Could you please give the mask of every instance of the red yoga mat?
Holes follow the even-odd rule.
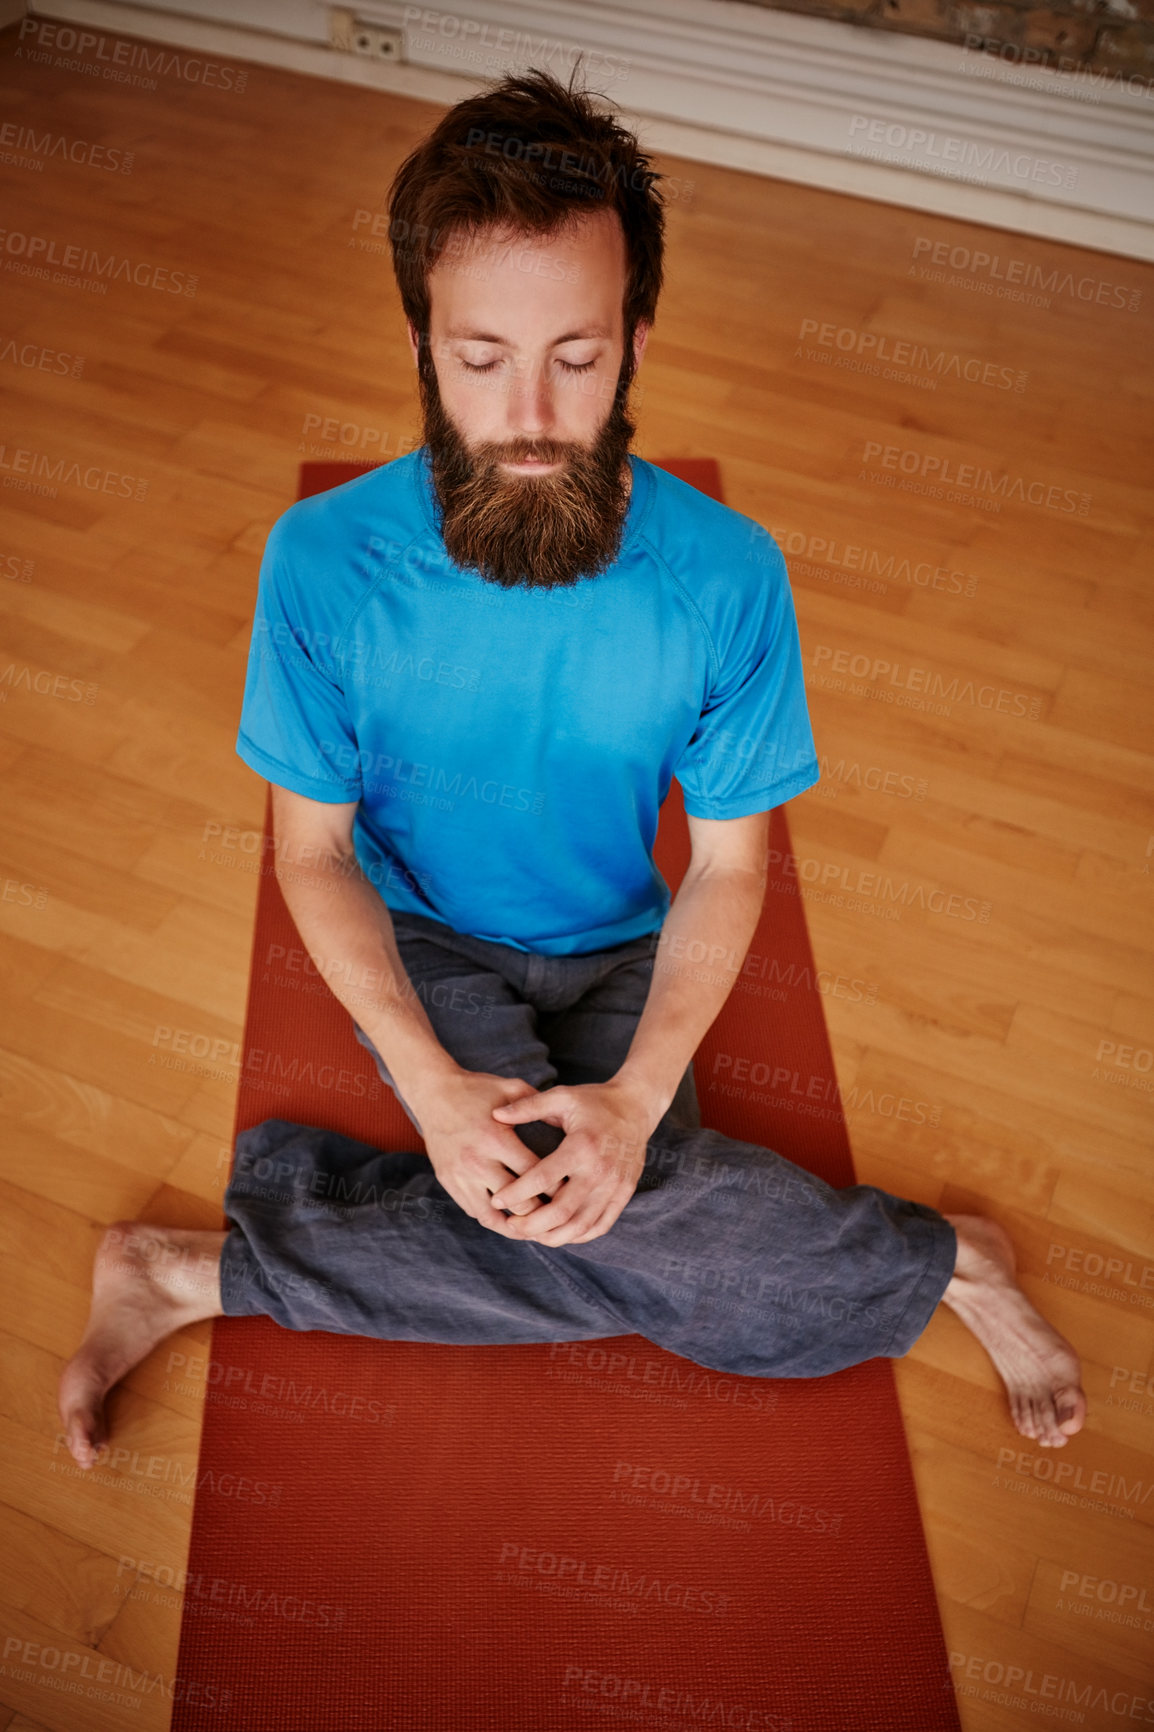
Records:
[[[718,1727],[761,1732],[958,1732],[959,1724],[890,1361],[879,1358],[819,1380],[771,1380],[718,1375],[634,1335],[574,1344],[465,1347],[289,1332],[261,1317],[215,1321],[178,1665],[174,1732],[547,1732],[597,1726],[676,1732]],[[770,1146],[839,1187],[855,1180],[783,808],[772,817],[773,864],[762,917],[743,973],[695,1059],[703,1122],[732,1136]],[[272,1117],[334,1128],[384,1149],[420,1149],[421,1141],[306,954],[270,870],[260,880],[236,1132]],[[662,811],[655,859],[674,893],[690,856],[682,796],[675,781]],[[301,496],[341,484],[366,465],[302,465]],[[717,463],[695,459],[660,465],[720,499]],[[750,1081],[735,1092],[737,1060],[748,1060]]]

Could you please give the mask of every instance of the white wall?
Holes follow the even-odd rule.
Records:
[[[565,77],[577,51],[585,53],[589,84],[606,92],[648,148],[1137,258],[1154,259],[1154,90],[1091,76],[1022,68],[952,45],[724,0],[453,0],[454,10],[402,4],[402,0],[358,0],[356,16],[404,30],[404,57],[399,63],[369,61],[328,48],[328,7],[319,0],[35,0],[35,14],[448,104],[515,66],[545,65]]]

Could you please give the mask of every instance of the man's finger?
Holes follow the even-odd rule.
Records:
[[[504,1236],[511,1237],[508,1230],[509,1224],[505,1216],[491,1208],[486,1209],[482,1204],[478,1212],[477,1219],[481,1225]]]
[[[563,1238],[546,1235],[545,1242],[552,1245],[564,1243],[582,1243],[600,1236],[609,1230],[619,1217],[634,1193],[636,1186],[629,1185],[612,1189],[603,1207],[598,1213],[596,1207],[603,1194],[599,1194],[592,1199],[589,1209],[585,1213],[585,1226],[575,1217],[566,1226],[575,1231],[567,1232]]]
[[[555,1085],[545,1090],[534,1091],[502,1104],[492,1109],[493,1116],[508,1125],[542,1119],[560,1110],[557,1103],[564,1101],[564,1090]]]
[[[471,1192],[458,1194],[447,1186],[445,1188],[452,1200],[465,1213],[478,1221],[482,1225],[495,1231],[506,1233],[508,1224],[505,1217],[492,1207],[489,1194],[487,1192],[478,1197]]]
[[[591,1211],[577,1212],[570,1220],[550,1229],[539,1232],[535,1230],[523,1236],[532,1238],[534,1242],[550,1247],[558,1247],[581,1242],[588,1237],[597,1236],[590,1227],[582,1224],[590,1222]],[[604,1217],[597,1215],[593,1223],[594,1227]]]
[[[505,1214],[500,1207],[494,1205],[492,1192],[487,1187],[484,1197],[478,1204],[477,1218],[481,1224],[509,1238],[516,1237],[515,1226],[518,1217]],[[528,1210],[529,1215],[534,1211]]]
[[[538,1188],[528,1200],[520,1202],[510,1202],[505,1200],[505,1193],[508,1186],[512,1181],[499,1178],[494,1187],[489,1188],[489,1197],[494,1200],[500,1194],[501,1201],[494,1203],[498,1209],[507,1210],[514,1215],[523,1215],[529,1213],[552,1200],[552,1192],[547,1191],[544,1181],[538,1178],[534,1179]],[[539,1164],[539,1159],[535,1157],[535,1164]]]
[[[512,1127],[494,1127],[494,1129],[507,1128],[509,1135],[508,1144],[503,1137],[501,1143],[500,1163],[511,1170],[515,1176],[522,1176],[539,1165],[542,1159],[526,1146],[516,1134]]]
[[[547,1156],[534,1159],[532,1170],[526,1169],[521,1176],[505,1185],[496,1194],[497,1206],[515,1210],[542,1191],[554,1196],[557,1188],[567,1176],[573,1153],[572,1149],[562,1157],[560,1149]]]
[[[514,1217],[515,1221],[524,1223],[515,1229],[516,1235],[540,1240],[554,1229],[567,1226],[586,1210],[592,1200],[588,1182],[570,1181],[560,1189],[551,1202],[526,1216]]]
[[[581,1230],[578,1222],[579,1230],[566,1242],[575,1244],[585,1242],[600,1236],[610,1228],[621,1211],[620,1207],[611,1202]]]
[[[600,1193],[592,1199],[590,1207],[585,1213],[584,1224],[579,1221],[569,1223],[570,1227],[576,1227],[576,1233],[567,1242],[577,1243],[599,1236],[613,1224],[628,1200],[628,1195],[621,1197],[615,1189],[610,1191],[607,1199]],[[604,1207],[598,1207],[603,1201]]]
[[[507,1212],[514,1216],[527,1215],[543,1205],[551,1202],[551,1197],[547,1196],[535,1196],[530,1202],[520,1205],[515,1209]],[[490,1187],[486,1187],[488,1204],[502,1214],[504,1221],[506,1206],[502,1203],[498,1204],[493,1201],[496,1192]]]

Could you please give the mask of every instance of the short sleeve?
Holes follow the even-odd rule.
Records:
[[[304,575],[295,569],[291,554],[291,510],[273,525],[262,558],[236,753],[266,780],[309,798],[333,804],[361,799],[362,789],[356,738],[338,669],[325,652],[337,640],[339,622],[326,622],[323,612],[323,572]]]
[[[675,769],[688,815],[709,819],[734,818],[772,809],[817,783],[820,773],[806,700],[799,633],[784,557],[775,540],[760,526],[755,526],[747,559],[738,554],[732,589],[722,613],[715,650],[720,664],[697,727]]]

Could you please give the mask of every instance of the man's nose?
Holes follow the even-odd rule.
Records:
[[[555,385],[549,375],[549,370],[543,361],[525,358],[517,362],[512,371],[507,397],[507,419],[512,430],[527,434],[542,433],[548,430],[555,422]]]

